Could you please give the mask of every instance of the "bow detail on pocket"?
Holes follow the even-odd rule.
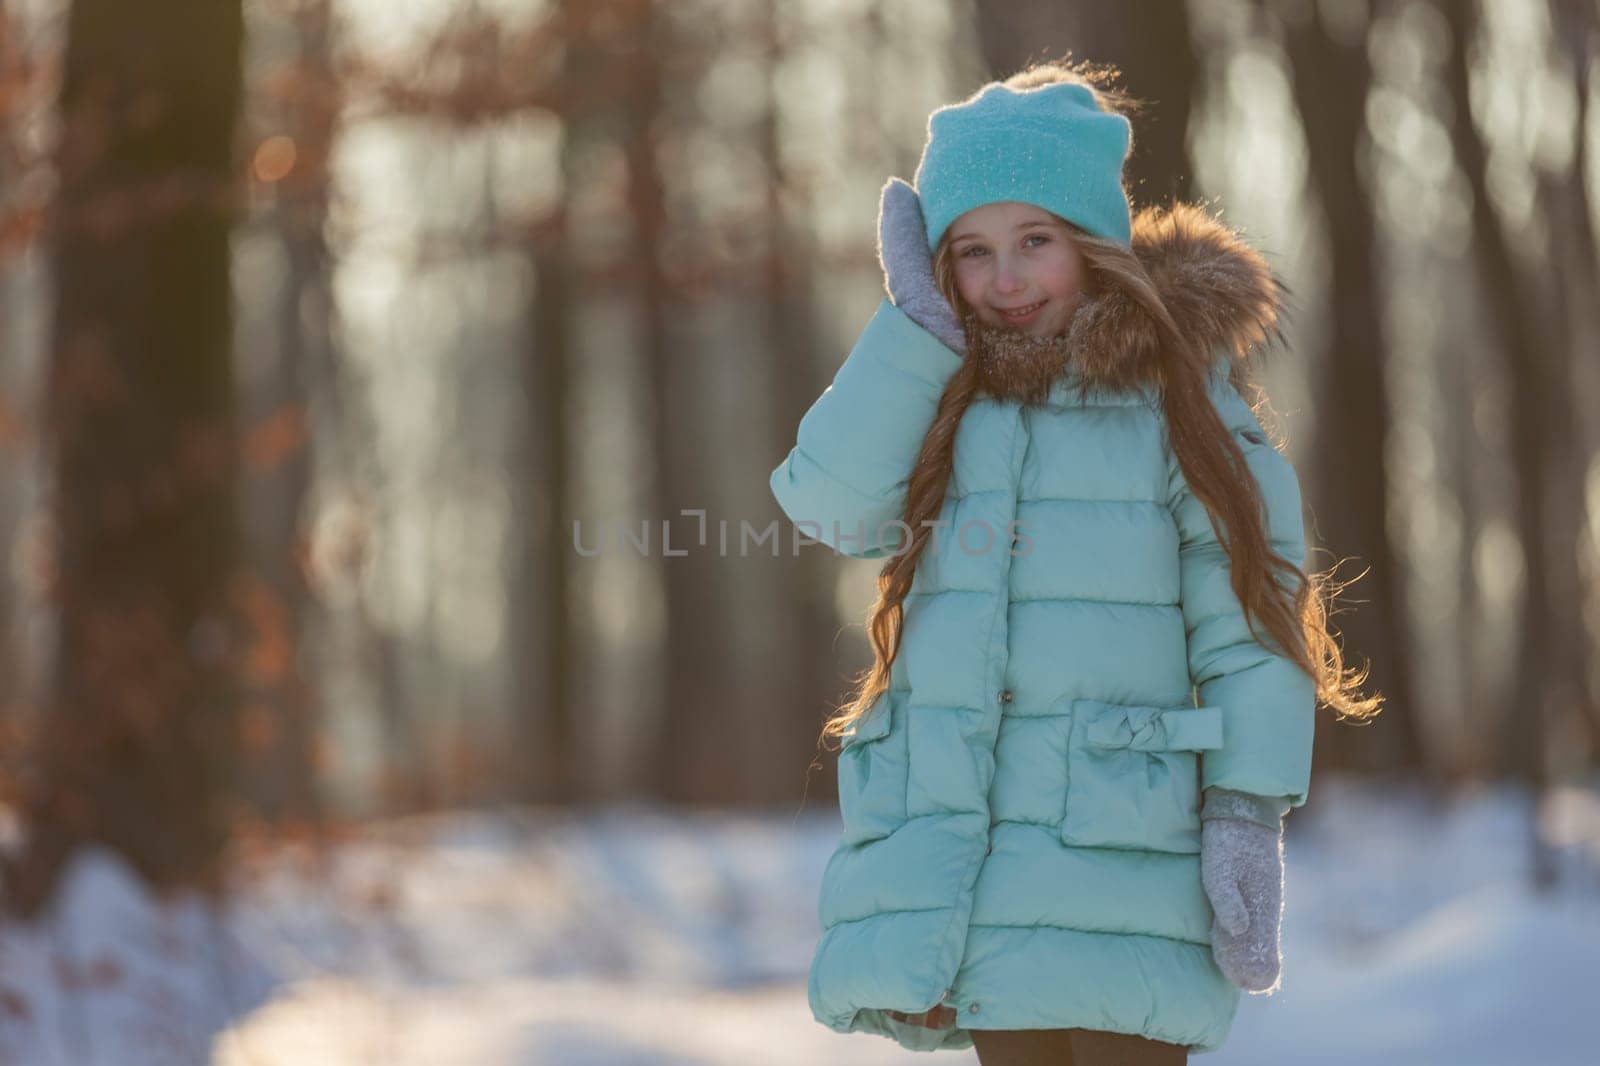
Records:
[[[1061,840],[1068,845],[1197,854],[1200,844],[1199,771],[1202,752],[1223,747],[1223,709],[1219,706],[1144,706],[1081,698],[1071,700],[1072,723],[1068,743],[1066,800],[1060,830]]]
[[[1221,707],[1205,707],[1186,709],[1123,705],[1082,700],[1082,709],[1091,715],[1085,725],[1084,743],[1099,748],[1124,748],[1147,752],[1180,750],[1193,751],[1222,747],[1223,720]]]

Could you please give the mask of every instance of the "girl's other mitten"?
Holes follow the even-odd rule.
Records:
[[[1280,940],[1284,874],[1281,819],[1276,829],[1244,817],[1203,817],[1201,843],[1201,871],[1203,887],[1213,907],[1212,950],[1218,966],[1231,983],[1250,992],[1270,991],[1277,984],[1281,969]],[[1220,802],[1211,804],[1211,810],[1226,809]]]

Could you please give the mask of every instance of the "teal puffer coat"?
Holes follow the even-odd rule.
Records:
[[[1152,377],[1154,336],[1132,303],[1114,292],[1091,298],[1096,373],[1072,369],[1041,406],[977,397],[961,420],[939,534],[918,563],[890,685],[846,739],[837,764],[843,834],[823,873],[818,913],[823,930],[810,971],[809,1000],[815,1019],[840,1032],[873,1031],[919,1051],[972,1046],[970,1029],[1095,1028],[1212,1050],[1224,1043],[1240,998],[1210,955],[1211,908],[1202,887],[1199,860],[1201,789],[1216,787],[1306,802],[1316,706],[1312,679],[1253,639],[1230,583],[1228,557],[1172,454]],[[885,299],[824,393],[802,419],[795,448],[770,476],[773,494],[797,528],[855,558],[882,558],[901,544],[905,484],[958,356]],[[1209,360],[1210,398],[1239,443],[1263,494],[1272,549],[1303,566],[1305,554],[1298,479],[1240,393],[1243,361],[1276,327],[1278,291],[1261,256],[1199,208],[1141,215],[1133,243],[1175,316]],[[955,1010],[954,1023],[935,1030],[895,1019],[941,1006]]]

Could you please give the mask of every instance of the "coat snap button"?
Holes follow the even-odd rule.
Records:
[[[1013,693],[1008,689],[1003,689],[998,695],[999,702],[1004,703],[1010,703],[1013,699]]]
[[[976,1001],[969,1005],[969,1013],[979,1013],[979,1005]]]

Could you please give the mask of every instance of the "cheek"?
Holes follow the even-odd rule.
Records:
[[[982,306],[985,288],[985,281],[978,271],[968,269],[964,270],[958,267],[955,273],[955,280],[957,291],[969,306],[976,307]]]
[[[1085,268],[1080,256],[1068,256],[1063,258],[1053,265],[1050,289],[1057,295],[1068,296],[1082,291],[1085,280]]]

